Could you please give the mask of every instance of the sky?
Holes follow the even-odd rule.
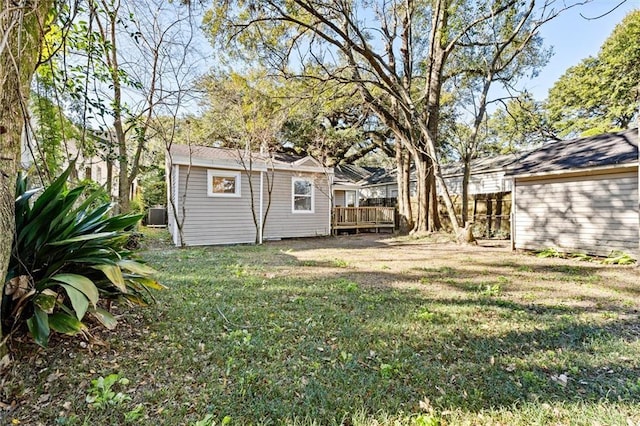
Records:
[[[541,33],[547,46],[553,46],[554,55],[542,70],[537,78],[521,83],[533,94],[535,99],[540,101],[545,99],[549,90],[562,74],[570,67],[577,64],[584,58],[597,55],[600,47],[609,36],[617,24],[631,11],[635,9],[640,9],[640,0],[628,0],[617,9],[613,10],[622,0],[594,0],[592,3],[566,11],[558,17],[542,26]],[[612,11],[599,19],[594,19],[608,12]]]

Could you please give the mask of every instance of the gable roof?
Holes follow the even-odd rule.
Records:
[[[350,164],[342,164],[334,167],[334,183],[348,183],[357,184],[363,182],[373,174],[380,170],[385,170],[381,168],[371,167],[362,167]]]
[[[620,165],[629,165],[638,164],[638,128],[615,133],[608,133],[582,138],[561,141],[549,142],[526,155],[509,171],[507,175],[527,175],[542,174],[574,170],[610,167]]]
[[[371,186],[396,183],[397,179],[397,169],[393,168],[388,170],[382,169],[374,173],[367,178],[365,182],[365,185]],[[414,169],[411,170],[412,176],[415,174]]]
[[[472,161],[471,165],[472,175],[509,170],[508,169],[524,154],[520,153],[507,154],[488,157],[477,158]],[[387,170],[382,170],[371,175],[366,181],[367,185],[371,186],[396,183],[397,168]],[[442,171],[444,179],[455,177],[463,174],[464,170],[463,163],[459,162],[442,164]],[[410,172],[410,181],[416,181],[415,169],[413,166]]]
[[[249,152],[242,149],[222,148],[188,145],[181,145],[175,144],[170,147],[169,153],[173,164],[180,165],[189,165],[237,170],[242,170],[249,167],[249,161],[251,161],[251,168],[256,171],[263,171],[269,169],[284,169],[300,171],[331,173],[332,171],[323,167],[318,161],[309,156],[301,156],[285,153],[270,152],[270,153]]]
[[[526,153],[519,152],[513,153],[476,158],[471,161],[471,169],[473,174],[485,173],[508,170],[513,165]],[[442,173],[445,178],[464,174],[464,164],[461,162],[454,162],[456,163],[442,164]]]

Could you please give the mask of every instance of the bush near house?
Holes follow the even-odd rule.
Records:
[[[2,328],[9,333],[26,326],[37,344],[45,346],[52,331],[72,335],[86,330],[85,322],[90,318],[110,329],[116,326],[116,318],[101,306],[103,300],[118,299],[143,306],[153,297],[150,290],[164,288],[150,276],[154,270],[136,259],[126,247],[130,232],[140,220],[141,215],[125,215],[109,216],[111,204],[100,201],[100,191],[87,193],[88,186],[83,184],[69,190],[65,187],[71,168],[69,168],[34,200],[34,196],[42,189],[30,189],[27,176],[18,176],[15,207],[16,217],[16,233],[2,299]]]

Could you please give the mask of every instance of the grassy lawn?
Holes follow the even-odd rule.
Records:
[[[157,294],[158,305],[134,310],[114,305],[115,314],[126,314],[115,333],[94,329],[90,341],[56,338],[46,352],[29,343],[22,346],[2,381],[0,424],[59,425],[161,424],[174,425],[250,424],[343,425],[575,424],[640,425],[640,270],[635,268],[511,253],[506,247],[461,247],[444,241],[395,238],[383,234],[275,242],[259,246],[176,249],[168,246],[164,232],[152,232],[146,239],[149,247],[142,256],[159,271],[158,277],[170,290]]]

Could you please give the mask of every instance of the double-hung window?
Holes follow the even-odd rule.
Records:
[[[314,213],[314,187],[312,179],[304,178],[292,178],[292,213]]]
[[[241,177],[240,173],[236,172],[216,170],[208,170],[207,173],[208,183],[207,188],[208,192],[208,196],[215,197],[240,197]]]

